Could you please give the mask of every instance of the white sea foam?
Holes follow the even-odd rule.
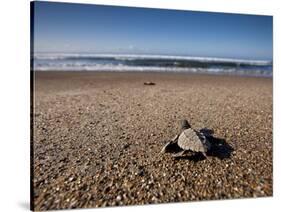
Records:
[[[54,60],[72,58],[82,58],[80,59],[87,58],[114,58],[118,60],[122,60],[143,59],[157,59],[178,60],[197,61],[202,62],[229,62],[241,64],[258,65],[268,65],[272,63],[271,61],[265,60],[253,60],[239,59],[229,58],[207,57],[186,56],[166,55],[160,55],[138,54],[104,54],[74,53],[35,53],[34,55],[34,59],[37,60],[41,59],[42,60]]]
[[[34,70],[43,71],[96,71],[104,71],[125,72],[135,71],[140,72],[176,72],[197,73],[210,73],[217,74],[221,73],[230,74],[241,74],[260,75],[271,76],[271,74],[262,74],[262,70],[255,70],[254,72],[250,73],[241,71],[237,71],[236,69],[206,68],[187,68],[171,67],[165,68],[167,67],[151,67],[135,66],[113,65],[115,66],[109,65],[96,65],[88,66],[84,65],[76,66],[71,66],[63,64],[64,65],[58,66],[51,66],[47,67],[47,66],[38,67]]]

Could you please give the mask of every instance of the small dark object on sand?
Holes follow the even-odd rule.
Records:
[[[211,144],[208,139],[208,134],[205,135],[204,133],[196,131],[197,130],[192,129],[190,125],[187,120],[183,120],[181,123],[181,133],[177,135],[166,144],[161,151],[161,153],[169,152],[170,149],[178,149],[177,153],[176,153],[171,156],[176,157],[180,157],[182,156],[189,151],[200,153],[202,153],[206,158],[206,152],[211,149]]]
[[[144,82],[144,85],[155,85],[155,83],[154,82],[146,81],[148,82]]]

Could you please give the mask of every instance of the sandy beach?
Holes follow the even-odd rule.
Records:
[[[160,203],[237,198],[273,196],[272,161],[272,78],[169,73],[59,72],[35,72],[34,99],[34,135],[33,139],[34,155],[34,201],[36,210],[101,207],[109,206]],[[207,159],[198,157],[175,159],[169,154],[159,154],[164,144],[179,132],[179,123],[180,119],[187,119],[194,129],[208,128],[214,130],[214,137],[221,142],[217,147],[217,151],[210,154]],[[156,85],[143,85],[148,81],[154,82]]]

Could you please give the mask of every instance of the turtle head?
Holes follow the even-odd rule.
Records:
[[[188,121],[184,119],[185,120],[181,120],[181,130],[183,130],[191,128],[191,127]]]

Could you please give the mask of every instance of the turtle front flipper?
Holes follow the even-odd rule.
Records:
[[[179,135],[176,135],[175,137],[171,139],[172,144],[173,143],[177,142]]]
[[[174,146],[177,141],[179,135],[176,135],[174,138],[167,142],[163,148],[162,149],[160,153],[165,153],[169,151]]]
[[[169,141],[169,142],[165,144],[165,145],[162,149],[160,153],[166,153],[168,148],[171,146],[172,142],[173,141]]]

